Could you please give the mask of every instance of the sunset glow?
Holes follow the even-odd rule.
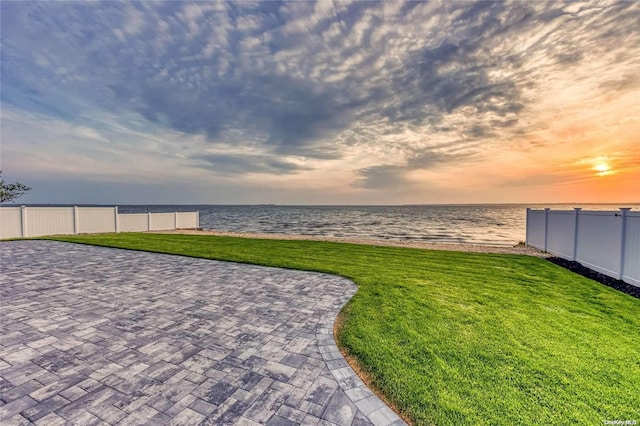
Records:
[[[594,170],[596,170],[598,175],[601,176],[607,175],[612,173],[612,172],[608,163],[604,161],[600,161],[594,166]]]
[[[640,200],[640,75],[638,69],[640,38],[640,2],[340,2],[143,2],[114,4],[109,2],[6,2],[1,2],[1,147],[3,175],[34,187],[23,202],[54,203],[403,204],[442,203],[626,202]]]

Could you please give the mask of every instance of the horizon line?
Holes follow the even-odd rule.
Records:
[[[513,206],[540,205],[571,205],[575,204],[590,205],[640,205],[640,199],[639,201],[615,202],[579,202],[575,201],[561,202],[519,202],[511,203],[507,202],[467,203],[414,203],[392,204],[302,204],[258,203],[141,203],[137,204],[121,203],[57,203],[53,202],[45,203],[39,203],[35,202],[22,204],[14,203],[2,203],[0,207],[43,206],[262,206],[266,207],[270,206],[277,207],[400,207],[423,206]]]

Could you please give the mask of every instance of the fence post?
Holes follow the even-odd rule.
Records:
[[[73,213],[74,233],[75,235],[79,234],[79,221],[78,206],[73,205]]]
[[[177,229],[177,217],[178,213],[176,212],[174,212],[174,229]]]
[[[525,240],[525,246],[529,246],[528,241],[529,230],[530,220],[530,212],[531,208],[526,208],[526,221]]]
[[[21,207],[21,237],[26,239],[27,235],[27,207],[23,205]]]
[[[620,260],[619,275],[618,279],[622,280],[624,275],[625,257],[626,233],[627,217],[627,213],[632,209],[628,208],[620,208],[621,214],[621,239]]]
[[[117,233],[121,232],[119,230],[119,219],[118,206],[114,206],[114,220],[115,232]]]
[[[148,212],[147,215],[147,231],[151,231],[151,212]]]
[[[573,248],[573,252],[572,261],[576,261],[577,257],[578,239],[578,227],[579,215],[582,208],[574,208],[574,235]]]
[[[199,211],[196,211],[196,228],[200,229],[199,215]]]
[[[548,238],[548,220],[549,212],[550,208],[545,208],[545,221],[544,240],[544,250],[545,254],[547,252]]]

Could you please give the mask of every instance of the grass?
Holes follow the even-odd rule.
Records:
[[[640,301],[540,259],[526,256],[451,252],[312,241],[265,240],[209,236],[146,234],[104,234],[53,238],[58,240],[331,273],[353,279],[360,289],[343,310],[338,342],[371,379],[374,385],[414,424],[456,425],[461,424],[603,424],[605,420],[640,420]]]

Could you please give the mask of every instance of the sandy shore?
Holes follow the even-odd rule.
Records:
[[[550,255],[534,248],[521,245],[511,246],[498,246],[463,244],[442,243],[432,242],[398,241],[367,239],[312,236],[302,235],[274,234],[241,233],[227,232],[223,232],[211,230],[175,230],[171,231],[152,231],[153,233],[174,234],[211,235],[266,239],[302,240],[344,242],[368,245],[385,246],[406,247],[439,250],[484,253],[511,254],[518,254],[542,257],[547,257]]]

